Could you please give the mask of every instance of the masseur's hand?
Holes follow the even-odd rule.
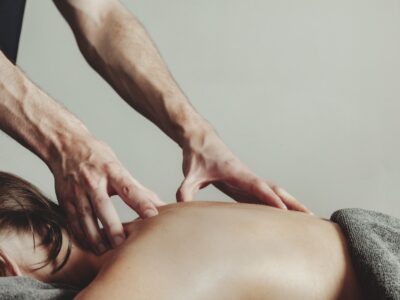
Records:
[[[55,185],[58,201],[66,213],[74,235],[82,245],[90,246],[97,253],[103,253],[108,247],[107,238],[102,236],[97,219],[101,221],[110,243],[115,247],[125,240],[125,234],[116,210],[110,198],[113,195],[118,195],[134,210],[143,218],[150,217],[157,214],[157,206],[163,204],[155,193],[146,188],[133,178],[120,162],[109,146],[91,136],[86,135],[81,137],[76,137],[69,143],[71,147],[64,148],[63,153],[54,161],[50,165],[55,178]]]
[[[310,211],[297,200],[283,189],[275,185],[260,178],[241,162],[227,147],[213,130],[209,129],[198,135],[194,134],[186,143],[182,144],[183,156],[183,171],[185,178],[177,192],[177,201],[189,201],[195,198],[195,194],[201,189],[211,183],[223,192],[237,201],[251,203],[260,203],[280,208],[308,212]]]

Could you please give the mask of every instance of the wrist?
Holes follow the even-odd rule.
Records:
[[[179,144],[181,148],[184,153],[188,153],[193,152],[200,153],[208,150],[211,145],[217,145],[215,144],[223,143],[217,133],[207,121],[203,120],[198,123],[194,122],[187,126],[184,132],[184,134],[180,140]]]
[[[89,145],[95,138],[91,134],[86,128],[81,128],[73,126],[75,127],[64,128],[56,131],[58,133],[53,134],[48,144],[49,144],[47,152],[48,156],[44,160],[47,165],[52,172],[64,167],[65,162],[74,157],[90,156]]]
[[[89,132],[82,122],[33,83],[16,67],[6,60],[0,50],[0,65],[2,72],[0,72],[0,83],[3,87],[0,91],[0,129],[9,135],[38,156],[52,169],[62,158],[65,152],[72,151],[73,148],[79,146],[80,141],[86,140],[91,136]]]
[[[185,107],[177,110],[180,113],[171,118],[173,121],[172,134],[167,134],[182,148],[187,147],[211,134],[216,134],[214,130],[210,124],[200,115],[199,115],[189,103],[188,101],[185,101]]]

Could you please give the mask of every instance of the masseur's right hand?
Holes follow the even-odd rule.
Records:
[[[134,210],[143,218],[157,215],[157,206],[164,205],[156,194],[135,180],[123,166],[109,146],[90,135],[85,134],[84,136],[75,136],[73,141],[69,142],[70,147],[64,147],[61,154],[55,155],[56,159],[49,164],[51,170],[55,178],[55,187],[58,200],[66,214],[74,235],[80,244],[84,246],[90,246],[94,252],[100,254],[108,248],[108,244],[98,224],[98,219],[103,226],[110,244],[115,247],[125,240],[124,231],[116,210],[110,198],[113,195],[118,195]]]
[[[103,252],[107,246],[107,237],[112,246],[120,244],[124,239],[124,231],[116,211],[110,199],[111,195],[118,195],[143,218],[157,214],[156,206],[162,204],[157,195],[136,181],[122,165],[110,147],[95,138],[84,125],[81,121],[29,80],[19,68],[10,62],[0,50],[0,129],[34,153],[46,163],[55,177],[55,185],[58,201],[64,210],[77,240],[82,245],[87,244],[98,253]],[[107,236],[103,237],[97,221],[100,220]]]

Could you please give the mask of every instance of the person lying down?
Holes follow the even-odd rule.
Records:
[[[1,276],[28,276],[46,283],[68,285],[80,290],[75,299],[82,300],[97,299],[208,299],[366,299],[363,294],[367,288],[360,283],[365,279],[357,275],[357,257],[353,256],[346,235],[337,223],[299,212],[281,210],[260,205],[210,202],[192,202],[167,205],[161,208],[158,216],[144,220],[139,219],[123,225],[128,239],[117,248],[98,256],[81,248],[71,236],[64,215],[59,207],[47,198],[35,187],[21,178],[5,172],[0,172],[0,258]],[[383,291],[375,286],[374,291]]]

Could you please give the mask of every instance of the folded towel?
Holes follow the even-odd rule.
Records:
[[[12,277],[0,277],[0,299],[15,300],[30,300],[34,299],[47,300],[69,300],[74,298],[78,291],[72,289],[67,287],[62,286],[58,286],[47,284],[29,277],[23,276],[14,276]]]
[[[354,268],[361,287],[365,295],[365,299],[400,299],[400,219],[377,212],[361,209],[352,208],[339,210],[332,214],[331,220],[339,224],[347,239]]]

